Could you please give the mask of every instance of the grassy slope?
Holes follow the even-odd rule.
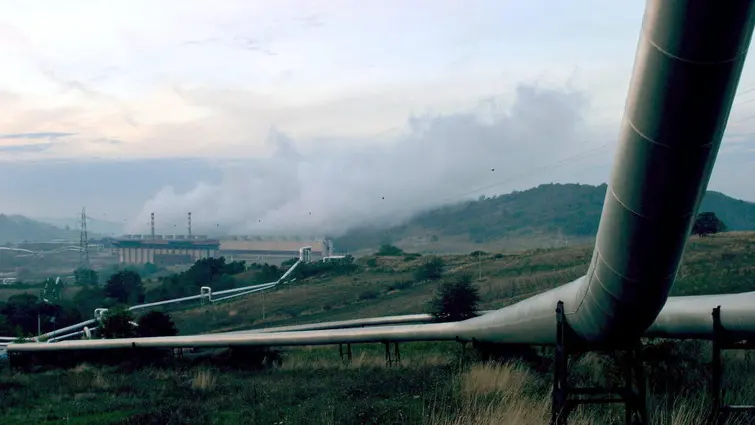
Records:
[[[365,317],[423,312],[426,301],[432,296],[435,284],[403,283],[412,281],[412,271],[422,263],[423,258],[405,261],[404,257],[380,257],[377,267],[367,267],[367,257],[360,260],[365,269],[363,273],[333,278],[315,278],[260,295],[254,295],[230,302],[172,313],[182,333],[204,332]],[[447,274],[471,273],[477,276],[481,265],[483,280],[478,282],[483,300],[482,309],[494,309],[570,281],[584,274],[592,252],[592,246],[583,245],[565,248],[543,249],[511,254],[498,258],[492,254],[483,255],[479,264],[476,256],[446,256]],[[755,290],[755,233],[734,232],[703,239],[692,237],[688,245],[673,295],[683,295],[738,292]],[[721,266],[711,268],[711,262],[715,262]],[[265,320],[261,320],[264,304]]]
[[[287,349],[286,360],[282,368],[261,372],[181,365],[136,370],[90,367],[34,373],[0,373],[0,422],[4,424],[49,423],[92,424],[238,424],[431,424],[435,425],[508,424],[547,424],[550,376],[537,370],[548,370],[547,360],[537,368],[517,362],[503,365],[477,363],[458,369],[459,344],[450,343],[402,344],[402,367],[385,368],[382,347],[376,344],[354,346],[354,362],[346,367],[339,361],[337,347]],[[434,287],[420,284],[397,292],[386,291],[391,281],[406,281],[414,264],[401,260],[380,259],[381,267],[355,276],[308,282],[266,295],[267,325],[419,311]],[[703,343],[667,343],[655,347],[665,350],[661,361],[648,364],[651,391],[650,408],[656,423],[697,425],[704,422],[707,352]],[[481,285],[486,307],[498,307],[529,294],[560,284],[583,273],[592,250],[587,246],[564,249],[532,252],[501,258],[483,257],[483,281]],[[755,234],[729,234],[701,240],[693,239],[687,251],[675,293],[708,293],[753,290],[755,286]],[[211,329],[230,328],[253,323],[250,317],[259,317],[261,296],[254,296],[228,304],[191,310],[175,314],[182,326]],[[753,402],[755,386],[749,378],[755,371],[751,356],[735,355],[727,361],[727,384],[731,389],[728,402]],[[621,419],[621,408],[593,407],[576,411],[571,424],[609,424],[608,415]],[[591,376],[604,385],[611,379],[597,356],[585,356],[575,368],[578,381]],[[449,274],[476,270],[475,258],[449,258]],[[377,298],[357,301],[367,290],[380,293]],[[325,303],[333,308],[323,311]]]

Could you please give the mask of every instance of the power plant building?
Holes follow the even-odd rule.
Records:
[[[161,266],[184,264],[190,264],[202,258],[214,257],[218,256],[220,241],[215,239],[209,239],[205,236],[198,235],[192,236],[178,235],[134,235],[125,235],[121,238],[111,241],[117,252],[119,264],[145,264],[150,263]]]
[[[191,264],[202,258],[224,257],[228,260],[276,264],[298,256],[300,247],[311,246],[311,259],[316,260],[333,255],[332,244],[329,240],[284,240],[274,239],[264,240],[247,236],[233,236],[223,240],[209,239],[205,236],[169,235],[138,235],[125,235],[111,242],[116,250],[119,263],[126,264],[145,264],[150,263],[160,266]]]
[[[251,236],[230,236],[220,241],[220,254],[226,258],[238,261],[244,260],[248,263],[260,263],[279,264],[294,257],[298,257],[300,248],[307,246],[311,247],[311,260],[317,260],[332,255],[332,241],[325,239],[308,239],[289,240],[270,238],[263,238]]]
[[[299,249],[306,246],[311,247],[311,259],[320,259],[333,255],[332,241],[325,239],[279,238],[266,238],[251,236],[227,236],[223,240],[211,239],[203,235],[192,235],[192,215],[190,211],[187,215],[188,235],[155,235],[155,214],[151,212],[151,234],[147,235],[137,234],[124,236],[111,242],[117,252],[119,263],[126,264],[145,264],[150,263],[160,266],[191,264],[202,258],[224,257],[229,260],[275,264],[279,264],[284,261],[299,256]]]

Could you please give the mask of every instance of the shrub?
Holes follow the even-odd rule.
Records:
[[[389,244],[384,244],[378,249],[377,255],[382,256],[401,256],[405,254],[403,250],[393,245]]]
[[[692,228],[692,233],[697,235],[703,237],[720,232],[726,231],[727,228],[723,221],[718,218],[714,212],[705,212],[698,214]]]
[[[136,332],[139,337],[174,336],[177,335],[178,331],[174,322],[168,314],[158,311],[153,310],[139,317],[138,322],[137,320],[138,326]]]
[[[101,323],[101,328],[102,336],[107,339],[120,338],[126,338],[135,337],[137,334],[132,323],[134,319],[131,312],[122,308],[113,308],[104,313]]]
[[[374,290],[366,290],[359,295],[358,299],[361,301],[375,299],[379,296],[378,292]]]
[[[424,281],[428,280],[432,281],[440,279],[442,277],[443,271],[445,264],[442,258],[433,256],[428,259],[425,263],[421,265],[419,269],[416,270],[414,276],[416,281]]]
[[[437,321],[446,322],[465,320],[476,316],[480,300],[479,289],[472,284],[472,277],[469,275],[463,275],[452,281],[445,281],[441,283],[434,298],[430,301],[429,312]]]

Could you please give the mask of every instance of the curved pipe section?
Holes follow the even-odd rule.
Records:
[[[752,36],[755,2],[748,0],[710,1],[688,0],[652,0],[647,3],[615,161],[603,208],[592,261],[586,277],[579,286],[577,295],[567,307],[570,325],[587,340],[611,339],[641,334],[655,319],[665,303],[676,276],[684,249],[700,202],[705,191],[725,129]]]
[[[699,203],[707,185],[725,128],[752,35],[755,1],[737,0],[723,2],[691,0],[648,0],[612,174],[606,195],[592,260],[587,275],[573,282],[494,313],[494,318],[475,318],[466,323],[472,333],[476,327],[481,339],[495,326],[506,339],[537,343],[553,342],[555,321],[553,311],[558,301],[563,301],[569,324],[586,341],[606,341],[640,335],[655,320],[665,303],[675,278]]]

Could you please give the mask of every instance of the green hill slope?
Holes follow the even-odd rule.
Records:
[[[0,214],[0,245],[9,242],[34,241],[45,241],[53,239],[76,238],[78,234],[75,230],[66,230],[19,215],[10,215]]]
[[[605,184],[598,186],[578,184],[545,184],[528,190],[447,206],[417,215],[406,224],[387,229],[371,228],[354,229],[334,240],[337,250],[354,251],[376,247],[383,243],[390,243],[422,250],[417,240],[434,242],[453,241],[442,245],[448,251],[456,243],[461,251],[469,250],[468,245],[508,240],[510,244],[526,239],[532,239],[534,246],[553,246],[565,238],[590,239],[596,233],[607,187]],[[755,204],[732,198],[718,192],[707,192],[699,211],[714,211],[731,230],[755,230]],[[498,243],[497,247],[505,246],[505,243]]]

